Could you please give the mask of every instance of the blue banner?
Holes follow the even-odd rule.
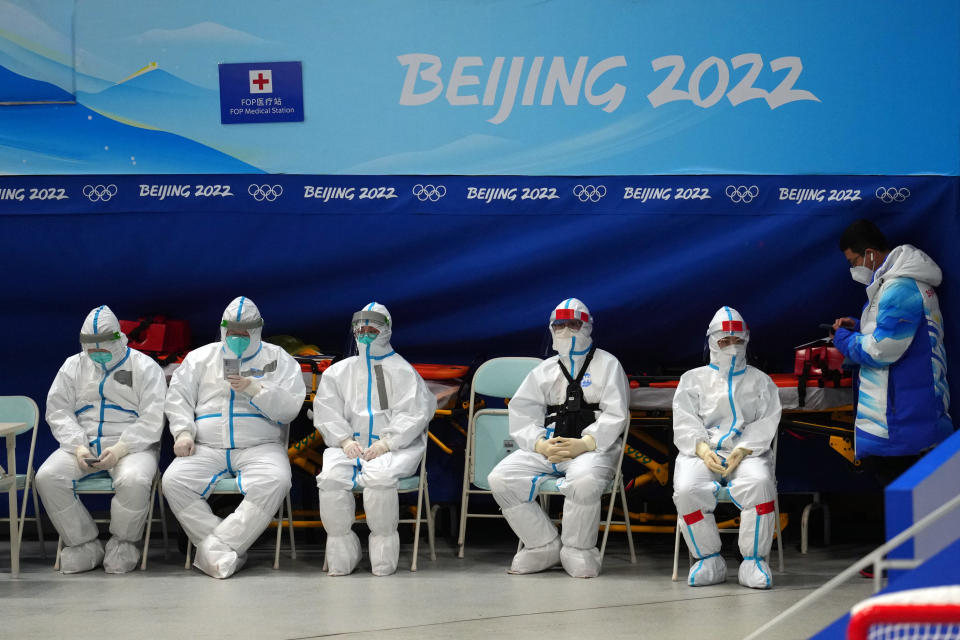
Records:
[[[559,214],[604,215],[835,215],[861,211],[866,213],[923,212],[935,207],[950,191],[952,182],[934,177],[888,176],[590,176],[575,177],[459,176],[317,176],[295,175],[250,176],[242,175],[178,175],[0,176],[0,214],[59,214],[157,212],[229,212],[303,214],[380,214],[528,216],[549,216]]]
[[[282,62],[262,63],[223,63],[219,65],[221,124],[284,122],[300,122],[304,120],[301,62]]]

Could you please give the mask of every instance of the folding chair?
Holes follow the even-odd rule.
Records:
[[[601,564],[604,557],[610,526],[614,524],[625,526],[632,565],[636,563],[636,557],[631,525],[622,476],[622,462],[626,445],[626,437],[629,427],[629,421],[623,434],[624,442],[619,455],[614,477],[602,493],[610,496],[606,519],[603,524],[604,530],[600,552]],[[559,478],[551,476],[545,479],[541,485],[540,492],[541,505],[545,511],[549,512],[549,497],[555,495],[562,495],[557,486]],[[613,511],[618,494],[623,505],[624,521],[612,521]]]
[[[168,549],[168,537],[166,523],[166,514],[162,496],[159,490],[161,477],[159,469],[153,479],[150,491],[148,517],[142,547],[140,570],[146,570],[149,543],[154,517],[154,500],[158,502],[161,514],[159,518],[163,535],[165,557]],[[106,471],[101,471],[75,481],[74,486],[74,495],[114,495],[115,491],[113,480]],[[63,548],[62,537],[58,537],[58,543],[54,569],[59,571],[61,554]],[[108,523],[110,518],[95,518],[93,522],[102,523]]]
[[[27,464],[26,473],[12,473],[7,477],[0,467],[0,491],[11,491],[11,514],[5,518],[0,518],[0,522],[4,521],[17,522],[16,540],[11,539],[11,554],[19,557],[25,521],[32,521],[36,523],[42,558],[46,559],[45,543],[43,533],[40,506],[33,483],[35,472],[33,466],[39,417],[39,410],[33,399],[25,396],[0,396],[0,422],[19,423],[25,424],[23,428],[16,430],[13,436],[31,431],[31,441]],[[24,495],[19,517],[15,517],[17,498],[14,494],[21,491]],[[29,518],[26,515],[27,505],[30,499],[32,489],[34,516]],[[11,525],[11,537],[13,528]]]
[[[420,470],[417,475],[400,478],[398,485],[398,494],[418,492],[416,514],[411,518],[402,518],[397,521],[401,524],[414,524],[414,538],[413,553],[410,570],[416,573],[419,548],[420,528],[421,524],[426,523],[428,530],[428,541],[431,561],[436,561],[434,525],[434,514],[430,502],[426,466],[426,449],[420,464]],[[355,494],[362,494],[364,487],[354,487],[351,491]],[[325,557],[322,571],[327,571],[327,562]],[[425,501],[426,510],[420,510]]]
[[[774,509],[779,567],[780,572],[784,572],[784,566],[782,542],[782,535],[778,497],[775,490]],[[678,521],[675,527],[675,543],[672,580],[676,582],[679,578],[679,553],[681,534],[678,515]],[[734,504],[727,487],[723,486],[717,493],[717,504],[724,503]],[[776,463],[779,432],[776,433],[771,445],[773,460],[773,471],[774,483],[776,488]],[[739,527],[719,529],[720,534],[728,533],[739,534]],[[691,555],[688,548],[688,556],[692,559]]]
[[[501,357],[489,360],[477,368],[472,381],[469,404],[468,421],[458,543],[458,557],[464,558],[467,518],[503,518],[502,514],[470,513],[468,509],[470,495],[492,494],[487,478],[491,470],[514,449],[509,432],[508,409],[476,409],[477,395],[508,399],[512,397],[525,378],[542,360],[530,357]]]

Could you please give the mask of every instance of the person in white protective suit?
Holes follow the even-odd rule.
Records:
[[[738,574],[740,585],[766,590],[772,586],[772,575],[767,559],[775,526],[773,459],[771,447],[781,417],[781,406],[777,387],[769,376],[746,363],[746,349],[749,338],[748,326],[739,313],[730,307],[722,307],[714,316],[707,330],[710,364],[685,372],[672,399],[674,442],[679,450],[674,473],[674,499],[678,512],[678,523],[688,548],[696,560],[689,573],[689,586],[704,586],[726,581],[727,568],[721,552],[721,541],[713,513],[717,503],[717,492],[725,485],[735,506],[740,509],[739,548],[743,558]]]
[[[246,562],[246,552],[272,520],[291,485],[291,471],[285,438],[289,423],[298,415],[306,394],[300,366],[284,349],[261,341],[263,320],[257,307],[251,299],[239,296],[225,308],[220,328],[222,340],[191,351],[173,374],[165,405],[176,457],[163,475],[163,492],[183,529],[197,548],[194,565],[212,577],[228,578]],[[234,476],[244,498],[234,512],[222,520],[211,511],[207,501],[217,481],[224,476]],[[239,374],[225,377],[225,364],[238,364]]]
[[[370,532],[368,542],[372,573],[381,577],[396,572],[399,554],[399,536],[397,532],[399,510],[397,486],[399,479],[416,473],[426,447],[426,430],[436,408],[436,399],[418,373],[391,345],[392,320],[386,306],[372,302],[353,315],[352,328],[359,354],[335,363],[324,372],[319,382],[313,406],[315,427],[320,431],[327,446],[323,454],[322,470],[317,479],[320,515],[327,535],[326,558],[329,576],[349,575],[357,566],[361,555],[360,541],[352,529],[356,506],[351,489],[362,486],[364,511]]]
[[[163,405],[166,386],[160,366],[146,355],[129,348],[116,316],[106,305],[95,308],[87,315],[80,333],[81,352],[70,356],[60,368],[47,396],[46,419],[59,446],[36,472],[36,487],[51,520],[63,540],[60,565],[63,574],[92,570],[102,563],[106,573],[124,573],[135,569],[140,553],[136,544],[141,538],[148,512],[151,488],[157,469],[160,437],[163,425]],[[115,491],[110,510],[110,537],[105,549],[99,539],[97,526],[74,492],[74,482],[95,474],[110,474]]]
[[[594,320],[585,304],[574,297],[561,303],[549,316],[554,355],[530,371],[509,403],[509,430],[518,449],[501,461],[487,476],[493,495],[508,523],[525,546],[514,556],[509,573],[524,574],[546,570],[560,562],[570,576],[587,578],[599,575],[601,560],[596,544],[599,526],[601,494],[614,477],[629,417],[629,384],[622,366],[613,355],[595,347],[591,335]],[[536,501],[541,482],[551,475],[559,478],[557,485],[564,498],[561,535]]]

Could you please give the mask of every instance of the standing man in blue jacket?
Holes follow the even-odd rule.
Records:
[[[936,445],[954,431],[949,414],[949,395],[943,321],[935,288],[942,280],[941,270],[927,254],[909,244],[890,248],[883,234],[870,220],[860,220],[847,227],[839,244],[850,265],[852,278],[866,286],[867,301],[859,320],[847,316],[834,322],[834,345],[850,360],[860,366],[858,400],[855,427],[855,451],[857,458],[872,456],[915,456]]]

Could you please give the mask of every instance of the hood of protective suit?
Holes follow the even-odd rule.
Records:
[[[882,280],[901,277],[910,278],[934,287],[939,286],[942,281],[942,272],[939,266],[924,252],[909,244],[905,244],[894,248],[887,256],[884,262],[875,272],[873,281],[868,287],[868,296],[872,295],[875,290],[879,289]]]
[[[88,350],[94,348],[108,350],[111,354],[111,359],[103,365],[106,369],[118,364],[126,354],[128,341],[127,336],[121,331],[119,321],[110,308],[104,305],[95,308],[89,312],[82,326],[80,336],[81,352],[88,357]]]
[[[223,313],[220,329],[223,351],[228,358],[234,358],[238,356],[226,345],[227,330],[232,329],[243,330],[249,333],[250,341],[247,347],[239,357],[248,358],[257,353],[261,346],[261,340],[263,321],[258,308],[252,300],[243,296],[240,296],[231,301]]]
[[[583,324],[577,332],[566,328],[555,332],[549,323],[553,349],[557,354],[573,378],[579,374],[582,363],[593,344],[591,336],[593,323],[593,317],[586,305],[578,299],[570,298],[560,303],[551,313],[549,321],[551,324],[554,320],[572,319],[581,320]]]
[[[364,312],[373,312],[370,318],[357,320],[357,322],[375,326],[380,332],[372,343],[366,344],[358,341],[356,335],[353,336],[359,355],[380,356],[393,352],[393,348],[390,342],[392,334],[392,317],[385,306],[376,302],[371,302],[356,313],[354,317],[365,315]],[[385,323],[380,321],[377,316],[385,317]],[[352,321],[351,331],[353,334],[354,326]]]
[[[750,335],[747,323],[738,311],[730,307],[724,306],[715,313],[708,327],[707,334],[711,365],[719,370],[720,374],[724,376],[743,371],[746,366],[746,350]],[[720,348],[717,341],[726,336],[736,336],[743,339],[743,343]]]

